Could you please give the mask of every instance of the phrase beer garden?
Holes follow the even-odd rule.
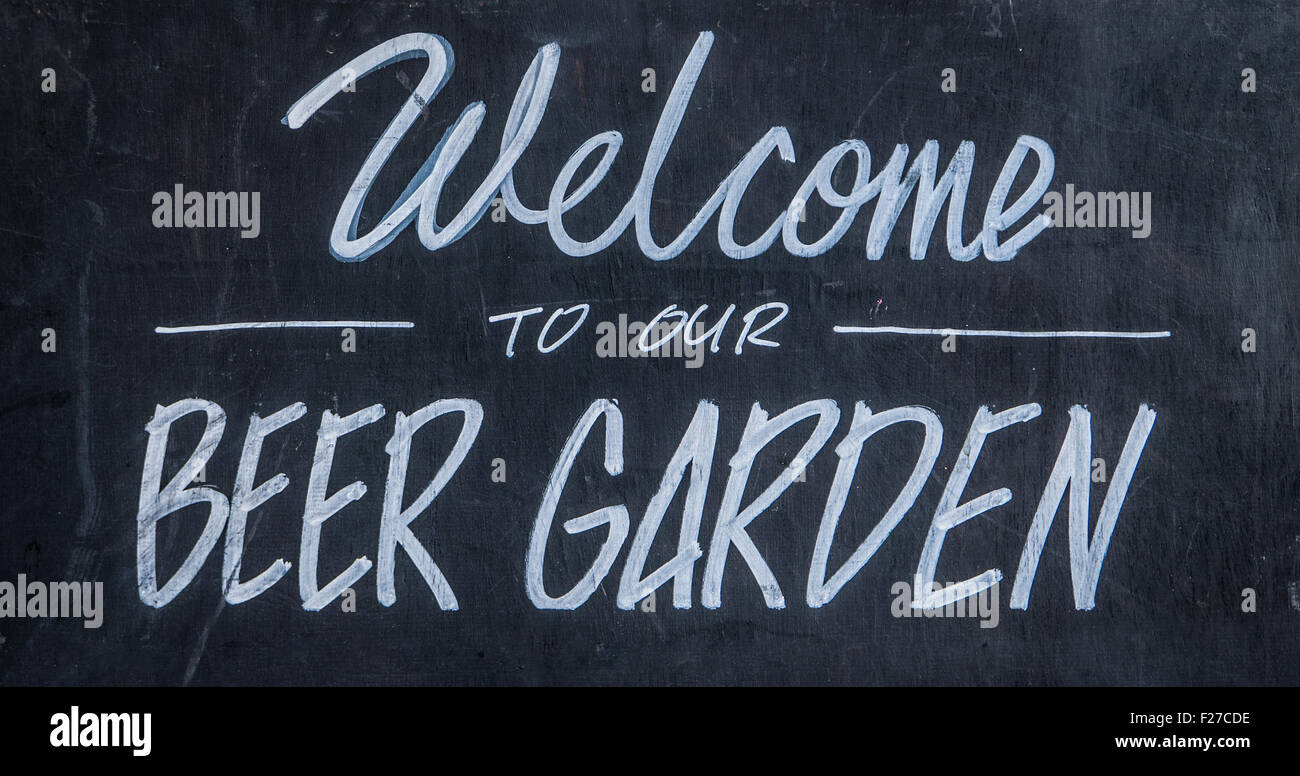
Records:
[[[193,482],[222,439],[227,415],[217,403],[196,398],[158,407],[149,424],[137,519],[138,594],[145,604],[162,608],[194,579],[224,533],[222,573],[224,597],[232,605],[252,600],[285,576],[293,565],[281,558],[246,582],[241,572],[247,514],[290,486],[283,472],[254,486],[264,439],[308,413],[301,401],[267,417],[251,416],[233,487],[228,492]],[[813,608],[827,604],[868,561],[910,510],[937,462],[944,429],[938,415],[923,406],[907,406],[876,412],[858,401],[844,435],[833,450],[839,462],[825,504],[805,589],[805,602]],[[828,398],[801,403],[773,417],[755,402],[736,450],[729,460],[725,491],[708,548],[700,600],[707,609],[721,606],[721,582],[732,547],[738,550],[770,608],[785,608],[784,591],[745,529],[788,489],[827,443],[842,418],[839,406]],[[400,545],[444,610],[459,609],[452,585],[408,526],[430,508],[462,464],[484,422],[481,404],[470,399],[443,399],[408,414],[396,412],[393,433],[385,447],[390,462],[379,516],[377,585],[380,604],[391,606],[396,600],[394,581],[397,549]],[[1091,418],[1087,408],[1072,406],[1069,426],[1028,532],[1015,578],[1010,606],[1026,609],[1044,542],[1067,490],[1070,567],[1076,609],[1091,609],[1108,545],[1156,413],[1144,404],[1138,408],[1095,527],[1090,536]],[[701,400],[638,527],[620,579],[616,605],[626,610],[672,579],[674,607],[690,608],[695,564],[702,556],[700,533],[719,422],[719,407]],[[616,401],[601,398],[589,406],[559,453],[534,523],[526,563],[526,592],[539,609],[574,609],[583,604],[609,573],[632,528],[627,504],[611,505],[562,523],[568,535],[607,526],[607,537],[592,566],[571,590],[554,597],[542,579],[543,562],[571,467],[599,420],[604,424],[603,467],[614,478],[624,469],[623,418]],[[1025,404],[1002,411],[978,410],[948,477],[916,568],[914,609],[936,609],[994,586],[1004,577],[998,568],[941,589],[933,590],[941,551],[950,530],[1012,500],[1006,487],[963,501],[967,483],[988,435],[1040,416],[1040,405]],[[340,438],[385,416],[385,407],[375,404],[345,416],[322,412],[301,522],[298,562],[299,593],[305,610],[320,610],[372,569],[372,561],[363,556],[321,586],[317,554],[324,525],[335,514],[367,493],[367,486],[358,480],[330,493],[330,473]],[[909,479],[876,526],[845,563],[827,579],[829,553],[866,441],[878,431],[899,423],[914,424],[924,442]],[[458,439],[420,495],[403,509],[412,439],[423,426],[445,415],[459,420]],[[156,527],[160,520],[186,507],[207,502],[206,527],[177,572],[161,586],[157,578]],[[817,423],[793,460],[748,504],[741,504],[755,459],[772,441],[798,423],[811,418]],[[644,565],[665,513],[689,471],[690,479],[675,558],[643,577]],[[205,413],[207,422],[196,448],[164,486],[162,470],[172,424],[191,413]]]

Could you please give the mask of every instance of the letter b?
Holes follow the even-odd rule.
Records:
[[[225,413],[218,404],[197,398],[178,401],[166,407],[157,406],[153,419],[145,426],[149,436],[143,471],[137,519],[137,565],[139,596],[146,605],[161,607],[173,600],[193,579],[220,537],[229,512],[229,502],[225,495],[210,487],[186,488],[203,469],[221,439],[225,424]],[[156,525],[163,517],[205,500],[210,506],[209,517],[201,535],[189,554],[171,579],[159,590],[157,579],[156,544]],[[207,421],[203,434],[195,450],[165,487],[161,486],[162,470],[170,428],[177,419],[194,412],[206,412]]]

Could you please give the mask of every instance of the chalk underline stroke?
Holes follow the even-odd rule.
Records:
[[[314,321],[291,320],[287,321],[268,321],[189,325],[183,326],[157,326],[154,331],[159,334],[172,334],[249,329],[325,328],[382,328],[409,329],[414,327],[414,323],[407,321],[330,321],[318,320]]]
[[[1170,331],[1107,331],[1073,330],[1041,331],[961,329],[955,328],[920,328],[889,326],[858,326],[836,325],[833,330],[838,334],[885,334],[950,336],[949,335],[1018,338],[1097,338],[1120,339],[1149,339],[1168,338],[1172,336]]]

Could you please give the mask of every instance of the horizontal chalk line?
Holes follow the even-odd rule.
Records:
[[[397,328],[406,329],[413,328],[414,323],[406,321],[341,321],[270,321],[191,325],[170,327],[166,326],[157,326],[154,331],[159,334],[170,334],[248,329],[322,328]]]
[[[919,328],[886,326],[870,327],[835,325],[834,332],[841,334],[888,334],[949,336],[949,335],[1016,338],[1099,338],[1122,339],[1150,339],[1171,337],[1171,331],[1100,331],[1078,330],[1042,331],[991,330],[939,328]]]

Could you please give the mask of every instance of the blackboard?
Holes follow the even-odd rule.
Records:
[[[0,682],[7,684],[1294,684],[1300,677],[1300,525],[1297,432],[1296,5],[1282,2],[1013,2],[457,3],[53,3],[5,8],[4,240],[0,570],[13,606],[0,621]],[[650,600],[622,577],[665,473],[685,475],[656,502],[663,520],[644,554],[643,576],[687,551]],[[695,349],[637,358],[637,327],[671,306],[700,325]],[[49,617],[56,583],[101,583],[97,615]],[[442,183],[436,203],[416,192],[402,229],[383,222],[413,179]],[[533,107],[540,117],[512,164],[509,191],[490,179]],[[882,541],[838,586],[824,586],[884,518]],[[178,474],[193,504],[171,513],[160,491]],[[357,174],[374,149],[392,151],[371,185]],[[426,510],[402,519],[451,455]],[[765,417],[798,420],[762,446]],[[36,582],[52,595],[42,617],[31,606]],[[259,454],[247,442],[254,415],[266,431]],[[916,582],[968,583],[925,597]],[[695,513],[699,534],[682,539],[683,514]],[[197,546],[193,577],[173,576]],[[583,196],[574,193],[615,145]],[[571,158],[570,185],[551,190]]]

